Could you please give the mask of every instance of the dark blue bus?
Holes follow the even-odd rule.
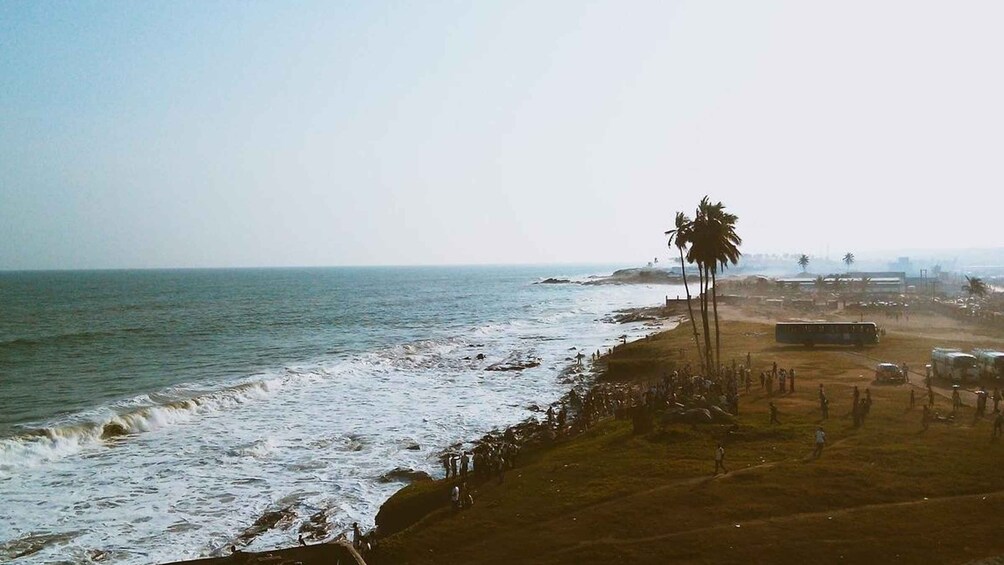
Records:
[[[859,346],[875,344],[879,343],[879,332],[876,324],[871,322],[785,322],[776,324],[775,332],[776,342],[783,344],[795,344],[808,346],[819,345],[850,345]]]

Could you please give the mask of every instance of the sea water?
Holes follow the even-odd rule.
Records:
[[[535,415],[574,386],[588,381],[588,372],[575,369],[575,355],[610,348],[625,334],[630,340],[655,331],[651,325],[613,323],[608,316],[618,309],[657,305],[682,289],[653,285],[534,284],[549,276],[584,281],[611,268],[558,266],[195,270],[0,273],[0,562],[146,564],[217,554],[266,511],[288,508],[296,514],[293,523],[255,538],[247,548],[253,550],[295,543],[301,522],[323,510],[334,535],[356,522],[371,528],[380,504],[403,484],[380,479],[397,466],[443,476],[437,455],[445,448]],[[540,366],[508,372],[485,371],[490,364],[537,358]]]

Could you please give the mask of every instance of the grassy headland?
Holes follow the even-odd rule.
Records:
[[[631,421],[607,419],[576,437],[525,453],[501,485],[495,480],[477,484],[473,508],[456,512],[449,507],[447,480],[424,482],[408,486],[388,501],[381,513],[401,530],[384,538],[366,558],[374,564],[471,562],[494,563],[838,562],[959,563],[1004,554],[1004,539],[999,535],[1004,509],[1004,473],[999,471],[1004,445],[991,441],[991,418],[975,420],[970,405],[950,423],[934,423],[925,432],[921,426],[922,374],[911,374],[911,385],[881,386],[871,383],[876,361],[906,362],[921,371],[932,345],[1000,343],[999,336],[967,335],[963,330],[926,334],[938,321],[918,319],[889,331],[880,345],[862,350],[839,348],[782,348],[773,343],[773,325],[733,310],[722,326],[722,360],[744,360],[751,353],[755,378],[751,393],[741,395],[739,429],[730,433],[727,425],[668,425],[642,435],[633,434]],[[678,329],[619,347],[606,358],[605,380],[641,384],[698,358],[688,323]],[[774,362],[797,371],[796,392],[768,397],[756,376]],[[824,384],[830,401],[827,446],[820,460],[809,459],[819,415],[818,384]],[[852,386],[870,389],[875,402],[863,427],[854,429],[849,415]],[[713,475],[713,451],[719,440],[725,443],[728,474]],[[942,389],[936,396],[936,410],[943,414],[952,412],[947,392]],[[781,425],[768,425],[768,404],[777,404]],[[909,406],[910,388],[916,391],[917,407]]]

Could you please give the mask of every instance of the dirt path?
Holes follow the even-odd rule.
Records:
[[[636,545],[673,539],[679,537],[724,530],[729,530],[742,526],[753,526],[765,524],[783,524],[801,520],[817,518],[831,518],[837,516],[843,516],[857,512],[887,508],[908,507],[932,503],[954,501],[973,502],[989,498],[1004,498],[1004,490],[981,493],[927,498],[905,501],[862,505],[830,510],[797,513],[766,518],[729,523],[677,531],[657,535],[634,538],[620,538],[611,536],[590,540],[586,540],[551,552],[552,556],[600,545]]]

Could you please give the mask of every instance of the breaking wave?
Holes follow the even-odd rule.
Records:
[[[0,470],[7,471],[28,467],[77,453],[82,450],[134,435],[189,421],[204,413],[226,410],[254,400],[266,398],[283,385],[281,379],[251,381],[204,394],[152,405],[115,409],[110,408],[88,415],[78,415],[73,421],[29,430],[12,437],[0,439]],[[144,395],[122,403],[126,405],[144,404],[151,401],[156,395]]]

